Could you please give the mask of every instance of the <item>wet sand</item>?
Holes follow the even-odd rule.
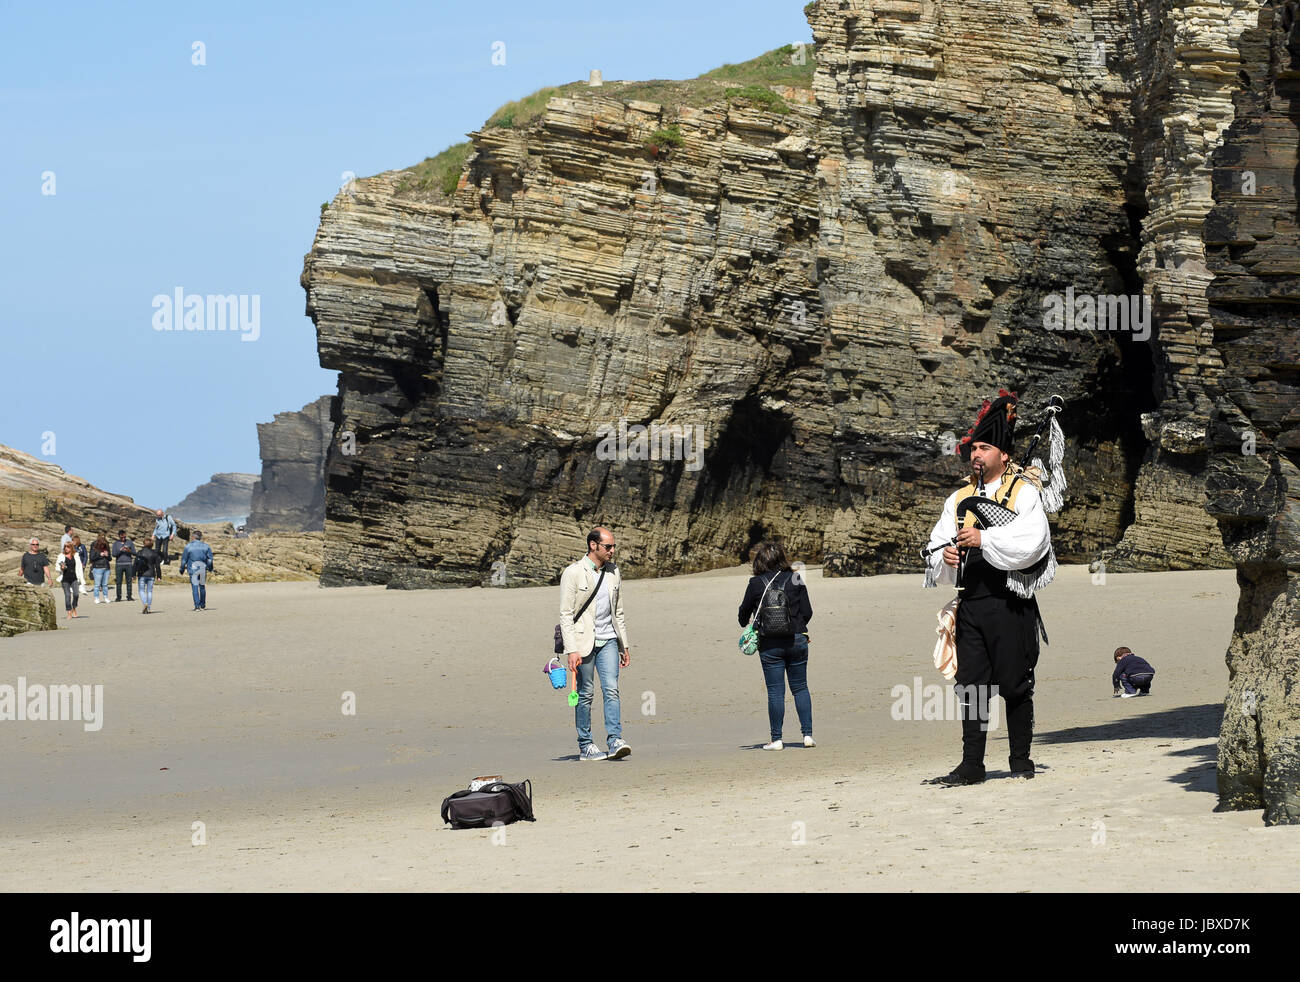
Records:
[[[622,675],[624,734],[634,754],[620,762],[577,763],[572,711],[542,675],[558,604],[558,587],[400,592],[379,588],[323,589],[308,583],[210,585],[208,612],[192,613],[188,587],[169,577],[147,618],[136,604],[86,605],[67,629],[0,640],[0,684],[103,684],[103,729],[87,733],[80,722],[0,721],[5,777],[0,823],[0,890],[1007,890],[1291,890],[1300,860],[1300,830],[1263,828],[1260,811],[1215,814],[1215,752],[1237,588],[1232,571],[1115,575],[1095,586],[1084,567],[1065,567],[1040,599],[1051,642],[1039,660],[1034,782],[1009,779],[1004,726],[989,738],[989,781],[975,788],[941,789],[920,782],[951,769],[961,755],[957,721],[894,719],[892,688],[942,684],[931,662],[936,612],[952,591],[919,589],[920,575],[827,580],[811,570],[810,683],[818,748],[768,753],[765,694],[758,660],[738,654],[736,611],[748,575],[741,569],[624,584],[633,663]],[[438,816],[441,800],[477,774],[533,780],[537,821],[495,831],[450,831]],[[1112,699],[1110,652],[1121,643],[1146,656],[1158,670],[1151,698]],[[797,743],[798,721],[788,698],[785,736]],[[598,694],[593,716],[597,743],[605,741]],[[344,692],[355,693],[356,715],[343,714]],[[193,845],[199,821],[207,844]]]

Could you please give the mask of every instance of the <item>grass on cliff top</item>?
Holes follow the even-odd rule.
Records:
[[[789,106],[770,86],[811,88],[815,61],[815,46],[811,42],[802,47],[803,64],[793,64],[798,52],[795,45],[787,44],[743,63],[722,65],[691,80],[607,81],[598,89],[591,89],[585,80],[545,88],[498,108],[487,120],[482,129],[498,128],[525,129],[541,116],[551,98],[588,94],[627,102],[638,100],[662,105],[668,116],[683,106],[696,108],[725,101],[747,101],[777,113],[789,113]],[[426,192],[436,190],[449,197],[454,191],[472,148],[470,140],[454,145],[406,170],[398,191],[414,189]],[[680,145],[681,137],[675,125],[655,133],[649,141],[659,146]]]

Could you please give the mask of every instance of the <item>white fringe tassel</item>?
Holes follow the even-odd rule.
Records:
[[[1007,588],[1018,596],[1027,599],[1032,598],[1035,592],[1044,588],[1053,581],[1057,568],[1057,563],[1053,548],[1049,546],[1049,551],[1043,559],[1033,566],[1022,570],[1009,570],[1007,576]]]
[[[1033,466],[1039,468],[1042,475],[1041,500],[1048,514],[1057,512],[1064,505],[1064,493],[1068,486],[1063,466],[1064,446],[1064,436],[1054,415],[1049,425],[1048,450],[1048,458],[1046,467],[1038,457],[1033,460]]]

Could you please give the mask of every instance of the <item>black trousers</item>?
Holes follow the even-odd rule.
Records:
[[[116,567],[116,601],[122,601],[122,593],[123,579],[125,578],[127,594],[125,598],[129,601],[133,599],[132,594],[133,574],[131,566],[119,566]]]
[[[978,693],[978,699],[967,697],[963,702],[962,717],[963,765],[982,768],[987,737],[986,721],[980,720],[977,711],[979,704],[987,707],[998,694],[1005,699],[1011,770],[1030,770],[1033,766],[1029,756],[1032,739],[1034,672],[1039,656],[1038,609],[1036,599],[1008,598],[986,594],[961,599],[957,609],[956,626],[957,672],[954,680],[958,685],[982,687],[966,693]]]
[[[168,551],[170,541],[170,537],[160,538],[156,540],[156,547],[160,554],[162,562],[169,564],[170,561]]]

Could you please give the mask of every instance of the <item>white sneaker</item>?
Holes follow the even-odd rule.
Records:
[[[1131,698],[1135,697],[1140,694],[1136,692],[1130,693],[1121,693],[1121,698],[1128,699],[1126,698]]]
[[[113,600],[112,598],[108,598],[106,597],[104,601],[105,604],[110,604],[114,601]]]
[[[96,605],[100,605],[101,603],[101,599],[95,596],[94,600],[94,604]]]
[[[816,747],[816,743],[812,736],[803,736],[803,744],[805,748],[811,748]]]
[[[783,742],[779,740],[763,745],[762,749],[766,751],[779,751],[783,750]]]

